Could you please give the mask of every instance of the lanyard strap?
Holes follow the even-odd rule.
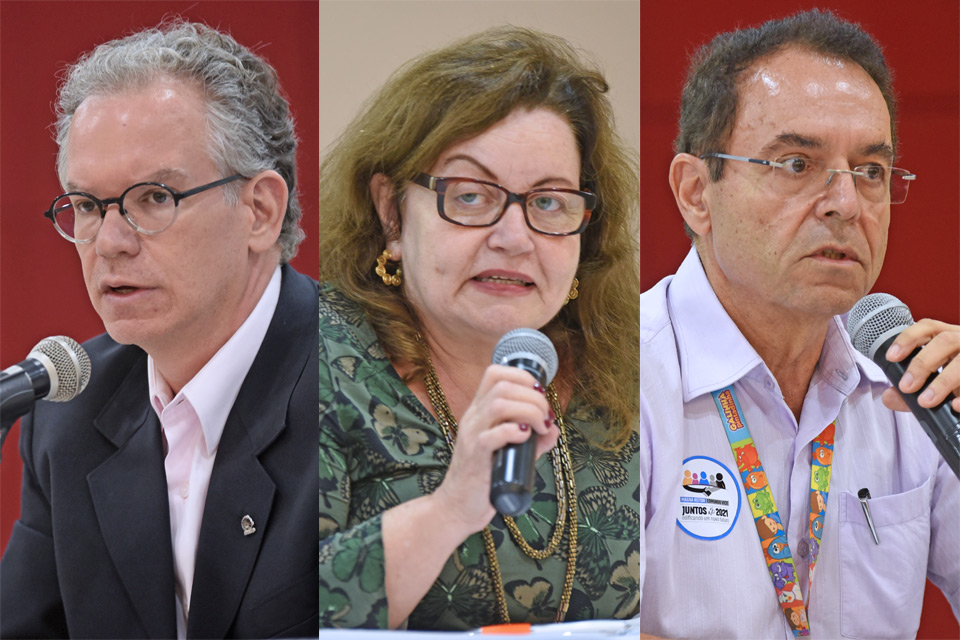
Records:
[[[787,540],[785,531],[747,424],[742,417],[742,411],[732,385],[712,393],[736,462],[755,523],[770,576],[782,611],[795,636],[810,636],[806,607],[797,581],[794,561]],[[829,491],[835,429],[835,420],[811,443],[812,459],[810,489],[810,509],[809,526],[810,542],[809,585],[812,585],[814,570],[818,556]]]

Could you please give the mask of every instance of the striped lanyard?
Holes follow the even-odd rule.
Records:
[[[742,412],[733,387],[729,386],[712,393],[736,462],[755,523],[768,569],[782,611],[795,636],[810,636],[806,607],[797,580],[794,561],[786,537],[785,531],[748,427],[742,416]],[[811,444],[812,458],[810,489],[809,533],[810,537],[809,584],[812,588],[814,570],[818,556],[829,491],[834,444],[835,420],[825,428]]]

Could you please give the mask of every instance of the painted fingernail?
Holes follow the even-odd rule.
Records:
[[[925,403],[932,403],[934,399],[934,391],[928,388],[919,396],[918,401]]]
[[[543,386],[536,382],[535,383],[533,387],[536,391],[537,391],[541,393],[545,393],[545,390]]]
[[[529,430],[530,426],[524,423],[520,423],[518,426],[521,431],[525,431]]]
[[[555,425],[554,421],[552,419],[548,419],[543,422],[545,426],[548,430],[554,427]]]
[[[914,376],[908,372],[901,379],[900,388],[907,390],[911,388],[914,382]]]

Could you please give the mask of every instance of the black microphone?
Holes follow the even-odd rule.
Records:
[[[894,296],[883,293],[873,293],[859,300],[848,315],[847,329],[855,348],[878,364],[893,384],[897,387],[909,364],[922,348],[918,348],[906,358],[898,362],[888,362],[884,355],[897,336],[914,322],[908,307]],[[960,414],[952,410],[949,397],[934,407],[927,408],[919,406],[917,399],[932,381],[932,375],[918,391],[909,394],[900,392],[906,403],[953,472],[960,478]]]
[[[524,514],[532,504],[535,469],[537,433],[531,428],[530,438],[522,444],[510,444],[494,453],[490,499],[499,513],[515,517]],[[527,328],[519,328],[509,332],[500,339],[493,353],[492,363],[517,367],[529,372],[544,388],[552,381],[558,369],[558,356],[552,343],[542,332]]]
[[[43,339],[32,349],[25,360],[0,372],[0,448],[14,422],[33,408],[36,400],[44,399],[54,402],[65,402],[77,396],[86,386],[90,378],[91,368],[89,356],[75,340],[65,336],[56,336]]]

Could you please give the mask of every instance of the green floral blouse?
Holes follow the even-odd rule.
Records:
[[[321,627],[386,628],[388,619],[381,526],[381,513],[402,502],[433,492],[440,485],[451,456],[437,422],[395,372],[359,307],[327,284],[320,291],[320,385],[319,606]],[[580,434],[581,426],[601,421],[600,412],[575,397],[564,415],[578,494],[578,552],[574,585],[566,620],[633,617],[639,609],[640,538],[638,436],[635,431],[624,449],[610,452],[591,447]],[[480,533],[467,538],[445,564],[440,576],[407,620],[410,629],[469,629],[498,622],[494,594]],[[538,623],[553,622],[563,585],[568,543],[565,536],[556,554],[537,562],[517,548],[499,515],[491,523],[511,621]],[[533,548],[544,548],[557,516],[556,487],[548,456],[541,456],[537,466],[536,493],[531,509],[515,521]]]

